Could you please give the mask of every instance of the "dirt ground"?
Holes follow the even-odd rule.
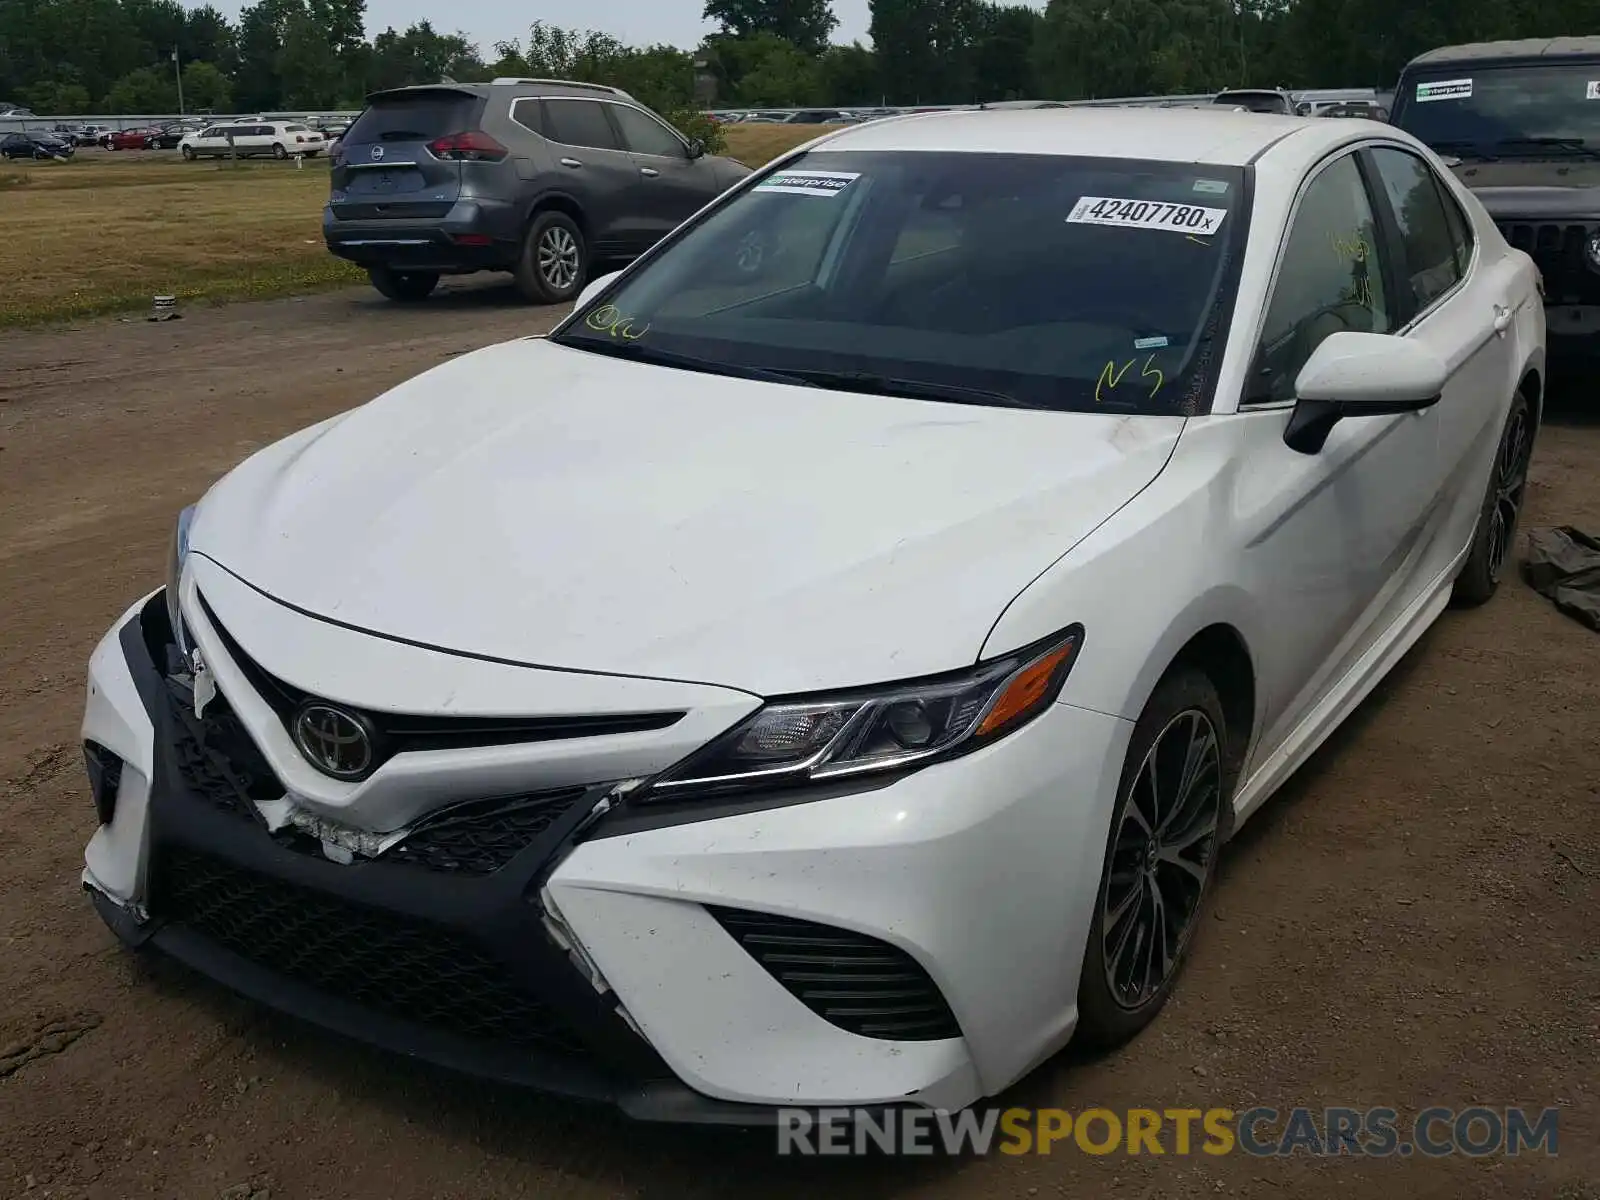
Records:
[[[553,313],[520,307],[502,290],[448,290],[426,306],[402,310],[359,291],[191,312],[183,322],[103,321],[63,331],[0,334],[0,1096],[0,1196],[305,1198],[794,1196],[966,1198],[1014,1196],[1494,1197],[1600,1200],[1600,640],[1514,580],[1483,610],[1446,616],[1322,753],[1243,831],[1226,856],[1214,907],[1173,1003],[1144,1037],[1108,1058],[1064,1054],[1006,1097],[1015,1103],[1111,1107],[1388,1105],[1406,1114],[1430,1105],[1561,1106],[1559,1157],[1348,1160],[1087,1156],[1068,1146],[1047,1157],[944,1161],[777,1161],[770,1134],[629,1126],[613,1116],[463,1081],[310,1031],[163,964],[144,964],[117,947],[81,895],[77,872],[93,822],[76,743],[84,667],[93,642],[133,597],[157,583],[173,513],[249,451],[459,352],[551,325]],[[1600,528],[1600,421],[1575,393],[1542,430],[1531,487],[1531,521]]]

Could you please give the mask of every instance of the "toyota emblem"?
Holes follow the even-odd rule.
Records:
[[[305,706],[296,714],[292,730],[295,742],[306,759],[320,771],[336,779],[354,780],[363,778],[372,765],[374,756],[372,737],[364,721],[345,710],[321,703],[313,703]]]
[[[371,159],[375,161],[380,161],[384,158],[385,152],[385,148],[380,145],[371,146],[370,155]]]

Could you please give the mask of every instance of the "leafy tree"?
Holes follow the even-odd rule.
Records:
[[[232,88],[230,80],[216,64],[205,61],[192,61],[182,65],[183,95],[186,107],[192,110],[227,113],[232,108]]]
[[[134,70],[116,81],[110,89],[106,98],[106,105],[112,112],[126,114],[142,114],[172,112],[177,110],[176,82],[172,73],[146,67]]]
[[[828,48],[818,61],[819,90],[826,103],[844,106],[876,105],[880,102],[883,90],[876,54],[857,42],[847,46],[835,45]]]
[[[42,114],[71,114],[87,112],[91,106],[91,99],[88,91],[81,83],[49,81],[36,84],[22,90],[20,96],[34,112]]]
[[[765,33],[786,40],[807,54],[816,55],[823,52],[838,21],[831,9],[830,0],[706,0],[702,16],[718,22],[724,34],[737,38],[746,38]]]
[[[443,34],[436,32],[429,21],[424,21],[411,25],[401,34],[390,28],[373,38],[371,56],[366,78],[369,91],[423,83],[435,83],[447,78],[462,82],[482,78],[486,72],[474,46],[460,34]],[[505,74],[522,73],[520,69]]]
[[[1043,18],[1039,11],[1025,5],[999,5],[986,3],[979,6],[975,14],[975,26],[972,50],[972,75],[975,98],[982,101],[1039,98],[1034,79],[1032,52]]]
[[[761,33],[739,38],[715,35],[707,40],[706,52],[722,84],[722,91],[734,103],[751,106],[801,106],[817,104],[823,99],[820,60],[805,54],[787,40],[770,33]]]
[[[329,108],[339,104],[343,77],[341,61],[325,30],[309,11],[292,14],[287,23],[276,63],[277,75],[284,85],[279,107],[297,109]]]
[[[179,43],[180,57],[185,64],[196,61],[212,64],[225,75],[231,77],[238,68],[238,54],[235,29],[215,7],[206,5],[199,8],[188,10],[182,36]]]
[[[871,15],[870,30],[885,88],[894,103],[941,103],[970,100],[973,87],[971,52],[979,21],[980,0],[869,0]]]

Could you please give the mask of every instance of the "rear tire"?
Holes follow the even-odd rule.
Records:
[[[582,288],[588,272],[588,255],[582,232],[572,218],[559,211],[546,211],[537,215],[529,227],[513,273],[517,289],[525,299],[535,303],[557,304],[572,300]]]
[[[435,288],[441,276],[436,272],[404,272],[385,267],[371,267],[368,273],[373,287],[389,300],[400,302],[418,302],[427,298]]]
[[[1135,726],[1118,789],[1100,883],[1080,977],[1078,1038],[1094,1046],[1107,1047],[1126,1042],[1153,1020],[1170,996],[1201,918],[1231,818],[1232,761],[1224,712],[1214,684],[1198,670],[1182,669],[1166,677],[1156,689]]]
[[[1457,607],[1476,607],[1488,601],[1497,589],[1507,563],[1513,556],[1517,522],[1523,503],[1535,432],[1533,413],[1527,397],[1520,390],[1515,394],[1496,452],[1468,557],[1454,583],[1450,602]]]

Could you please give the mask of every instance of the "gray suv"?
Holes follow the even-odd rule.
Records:
[[[521,293],[532,302],[557,303],[574,298],[596,262],[626,260],[641,254],[682,221],[751,171],[734,160],[709,155],[623,91],[599,85],[536,79],[498,79],[490,83],[412,86],[376,93],[333,152],[330,201],[324,211],[324,237],[331,252],[366,268],[377,291],[394,300],[417,301],[431,293],[441,275],[489,270],[511,272]]]

